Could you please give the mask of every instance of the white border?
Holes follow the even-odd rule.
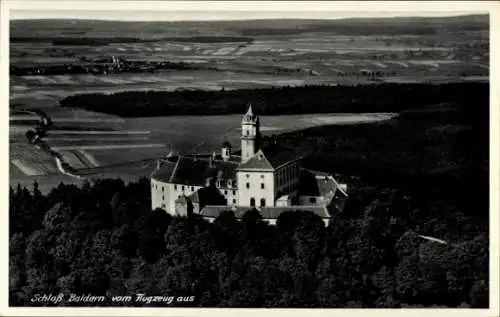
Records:
[[[254,316],[258,314],[270,314],[278,316],[287,316],[293,314],[322,316],[372,314],[382,316],[397,315],[420,316],[425,313],[428,317],[446,314],[452,316],[500,316],[499,305],[499,220],[499,151],[500,129],[499,94],[500,82],[497,62],[494,56],[500,56],[499,37],[500,2],[494,1],[387,1],[347,2],[295,1],[291,2],[279,1],[193,1],[186,2],[172,1],[157,2],[137,1],[38,1],[2,0],[1,5],[0,29],[1,33],[0,76],[0,111],[3,124],[0,125],[1,132],[2,180],[0,184],[0,197],[2,217],[0,221],[1,251],[0,315],[5,316],[179,316],[225,316],[237,314],[241,316]],[[395,12],[459,12],[469,11],[490,13],[491,40],[490,63],[490,205],[490,309],[484,309],[308,309],[229,309],[185,308],[8,308],[8,301],[8,176],[8,137],[9,133],[8,122],[9,87],[8,83],[9,63],[8,57],[9,9],[55,10],[67,8],[77,11],[82,10],[122,10],[126,11],[137,10],[182,10],[211,11],[215,10],[230,11],[318,11],[322,10],[343,11],[376,12],[381,10]]]

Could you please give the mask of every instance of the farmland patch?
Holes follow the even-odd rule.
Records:
[[[42,175],[44,174],[44,171],[40,168],[36,166],[31,165],[31,166],[26,164],[26,162],[24,162],[19,159],[12,159],[11,162],[27,176]]]
[[[53,158],[42,150],[30,144],[14,144],[10,143],[10,151],[9,155],[12,163],[27,176],[53,174],[58,172]]]

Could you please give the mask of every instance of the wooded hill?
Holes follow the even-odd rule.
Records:
[[[402,112],[398,118],[375,124],[318,127],[273,137],[266,140],[310,151],[311,156],[304,161],[304,166],[333,173],[349,184],[349,198],[345,210],[326,227],[317,216],[306,213],[286,213],[279,218],[277,226],[268,226],[255,211],[249,211],[241,222],[236,221],[232,213],[223,213],[212,225],[204,220],[171,217],[161,210],[150,211],[150,185],[148,180],[126,185],[121,180],[103,180],[79,188],[72,185],[61,185],[45,196],[38,191],[19,187],[10,189],[10,305],[35,305],[29,300],[34,294],[59,292],[108,296],[143,293],[154,295],[195,296],[195,301],[184,305],[213,307],[488,307],[489,238],[488,227],[488,146],[489,142],[488,95],[480,85],[476,94],[464,93],[465,86],[455,87],[453,102],[433,104]],[[429,97],[415,93],[403,107]],[[397,91],[384,96],[395,101]],[[430,240],[420,235],[441,239],[446,243]],[[98,305],[120,305],[109,301]],[[436,88],[434,98],[443,91]]]

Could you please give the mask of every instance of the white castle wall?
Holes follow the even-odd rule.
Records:
[[[247,207],[251,206],[250,202],[251,198],[255,198],[255,206],[259,208],[261,199],[265,199],[265,206],[274,206],[275,193],[274,182],[274,173],[267,171],[239,171],[237,174],[237,182],[239,190],[238,205]],[[265,184],[263,189],[260,184]],[[247,183],[249,183],[249,188],[247,188]]]

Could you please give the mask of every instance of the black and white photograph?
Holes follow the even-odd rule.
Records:
[[[6,121],[5,170],[3,234],[6,297],[4,309],[79,308],[153,308],[178,309],[193,317],[202,308],[267,308],[266,315],[276,309],[342,309],[360,311],[428,309],[425,313],[445,308],[498,317],[498,313],[498,252],[498,199],[500,195],[492,186],[499,175],[491,175],[493,137],[490,130],[498,118],[492,117],[493,83],[493,9],[498,3],[431,1],[418,5],[410,2],[260,1],[151,2],[117,1],[12,1],[2,4],[2,28],[2,68],[6,73],[1,89]]]

